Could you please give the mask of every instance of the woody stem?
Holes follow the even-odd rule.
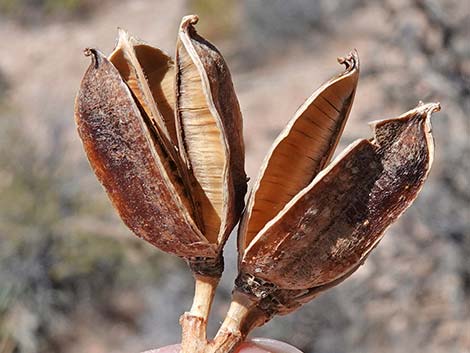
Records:
[[[235,352],[238,346],[244,341],[247,336],[254,328],[263,324],[266,320],[266,315],[256,306],[257,302],[245,294],[235,290],[229,309],[223,322],[216,336],[204,353],[228,353]]]
[[[220,278],[198,275],[195,274],[195,292],[192,306],[189,312],[184,313],[179,320],[182,327],[182,332],[181,353],[202,353],[207,345],[206,329],[209,315],[216,288]]]

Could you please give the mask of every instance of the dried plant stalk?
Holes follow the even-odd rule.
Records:
[[[181,346],[182,352],[195,353],[204,353],[208,343],[206,330],[207,322],[212,304],[213,299],[219,279],[215,277],[206,277],[196,276],[194,300],[190,311],[183,314],[180,319],[180,323],[182,327],[182,337]]]

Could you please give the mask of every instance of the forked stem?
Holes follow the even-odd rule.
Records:
[[[266,320],[264,313],[256,306],[257,302],[247,295],[237,291],[235,291],[228,311],[226,317],[214,339],[207,348],[204,353],[231,353],[235,351],[240,344],[244,341],[247,336],[254,328],[263,324]]]
[[[207,345],[207,336],[206,331],[208,319],[216,288],[220,278],[197,275],[195,275],[195,292],[192,306],[189,312],[184,313],[179,320],[182,327],[182,332],[181,353],[203,353]]]

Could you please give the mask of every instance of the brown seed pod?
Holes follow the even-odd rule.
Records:
[[[197,34],[194,25],[198,20],[197,15],[183,17],[178,35],[176,57],[177,74],[176,83],[176,109],[179,132],[179,147],[182,155],[195,177],[195,197],[201,206],[205,235],[212,243],[224,243],[239,218],[244,205],[244,196],[246,192],[246,176],[244,170],[244,147],[242,135],[242,122],[241,113],[228,68],[221,54],[213,45]]]
[[[351,109],[359,77],[359,60],[356,50],[345,57],[337,60],[346,66],[345,71],[329,80],[314,92],[298,110],[294,116],[275,141],[262,166],[258,177],[254,184],[240,227],[238,243],[240,255],[244,250],[266,223],[277,215],[292,198],[296,194],[310,183],[313,179],[324,167],[330,161],[343,130]]]
[[[182,20],[177,43],[176,63],[164,52],[132,37],[123,30],[119,30],[119,41],[109,60],[96,50],[87,50],[86,54],[92,56],[92,62],[83,79],[76,101],[75,118],[90,164],[124,222],[135,234],[163,250],[186,259],[195,276],[195,294],[192,309],[180,318],[183,329],[182,348],[184,352],[197,353],[206,346],[206,324],[215,290],[223,268],[222,250],[227,237],[239,219],[243,208],[247,180],[244,169],[244,151],[241,113],[228,68],[222,56],[214,46],[197,34],[193,26],[197,21],[197,16],[187,16]]]
[[[216,339],[217,345],[231,347],[236,345],[234,336],[242,340],[251,329],[263,324],[275,315],[289,313],[327,289],[336,285],[352,274],[362,263],[382,238],[385,231],[411,204],[421,189],[432,165],[434,147],[431,132],[430,117],[433,112],[440,110],[439,103],[422,104],[397,118],[387,119],[373,123],[374,138],[355,141],[329,165],[317,175],[315,179],[290,200],[276,216],[270,220],[242,251],[240,259],[239,275],[236,281],[233,302],[226,319]]]
[[[119,30],[119,42],[108,60],[96,50],[87,51],[94,58],[83,79],[76,103],[76,123],[91,164],[125,223],[135,233],[161,249],[187,259],[194,273],[219,277],[222,270],[222,246],[238,220],[243,208],[246,189],[241,113],[227,66],[217,49],[197,34],[193,26],[197,21],[197,16],[188,16],[183,19],[178,39],[176,65],[167,54],[142,42]]]
[[[208,242],[194,222],[186,195],[181,181],[172,166],[174,164],[147,124],[130,91],[122,79],[120,74],[113,64],[97,50],[91,49],[85,53],[92,57],[92,62],[85,74],[76,100],[75,117],[79,133],[90,163],[124,222],[135,234],[163,250],[183,257],[194,256],[216,257],[217,252],[216,245]]]
[[[199,229],[204,230],[200,210],[191,192],[191,176],[177,150],[177,138],[175,118],[175,93],[174,84],[176,72],[172,58],[158,48],[154,48],[131,36],[124,29],[119,29],[119,34],[117,46],[109,57],[109,61],[115,66],[133,94],[139,106],[144,111],[143,118],[147,120],[150,130],[155,134],[179,173],[188,198],[188,207]]]
[[[435,103],[419,106],[400,117],[374,123],[374,138],[370,140],[360,140],[352,144],[329,166],[318,175],[313,182],[295,196],[278,215],[265,226],[244,251],[241,264],[241,271],[274,283],[281,288],[296,290],[324,286],[348,272],[364,259],[381,238],[386,228],[397,219],[416,197],[424,182],[432,163],[433,147],[429,117],[438,107]]]
[[[247,180],[244,169],[244,150],[241,113],[228,68],[220,52],[196,32],[197,15],[183,17],[178,34],[175,62],[161,50],[150,46],[119,29],[119,42],[108,59],[95,49],[85,50],[92,61],[83,79],[76,99],[75,116],[79,134],[92,167],[126,225],[137,235],[163,250],[186,259],[195,275],[196,282],[193,306],[180,320],[183,330],[181,350],[187,353],[232,353],[253,328],[263,324],[277,314],[289,313],[324,291],[338,284],[357,270],[381,239],[387,227],[395,221],[417,197],[432,164],[433,146],[430,123],[430,115],[441,108],[438,103],[422,104],[399,117],[373,123],[374,138],[355,141],[328,166],[341,135],[353,103],[359,77],[359,59],[356,51],[338,61],[346,66],[344,72],[325,83],[303,104],[274,143],[257,178],[239,229],[239,271],[229,312],[215,339],[208,343],[206,336],[206,324],[215,290],[223,268],[222,247],[242,212]]]

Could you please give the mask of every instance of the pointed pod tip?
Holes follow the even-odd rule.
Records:
[[[117,27],[118,35],[120,37],[126,37],[128,34],[127,30],[125,30],[125,29],[121,27]]]
[[[407,119],[413,116],[418,115],[425,119],[429,119],[433,113],[441,111],[441,106],[440,102],[423,103],[422,101],[419,101],[418,105],[414,108],[395,118],[390,118],[377,120],[369,122],[369,126],[374,130],[376,126],[382,123],[392,120],[403,119]]]
[[[122,46],[126,43],[128,43],[130,42],[132,38],[127,30],[120,27],[117,28],[118,32],[118,40],[117,47]]]
[[[199,19],[198,15],[192,14],[193,15],[188,15],[183,17],[180,26],[180,30],[182,30],[184,31],[188,29],[188,27],[192,26],[198,23]]]
[[[119,48],[123,48],[129,46],[133,46],[141,44],[143,44],[143,41],[134,37],[134,36],[130,34],[127,30],[120,27],[117,28],[118,32],[118,36],[115,51]],[[113,55],[112,53],[111,56]]]
[[[98,68],[101,62],[101,54],[97,49],[93,48],[85,48],[84,51],[84,55],[87,57],[91,57],[91,61],[95,68]]]
[[[354,69],[358,69],[359,67],[359,58],[357,49],[353,49],[346,57],[338,57],[337,59],[338,63],[343,65],[344,64],[346,68],[346,71],[350,71]]]
[[[440,102],[436,102],[428,103],[424,104],[421,100],[420,103],[419,108],[423,109],[426,113],[431,114],[435,112],[439,112],[441,110],[441,106]]]

